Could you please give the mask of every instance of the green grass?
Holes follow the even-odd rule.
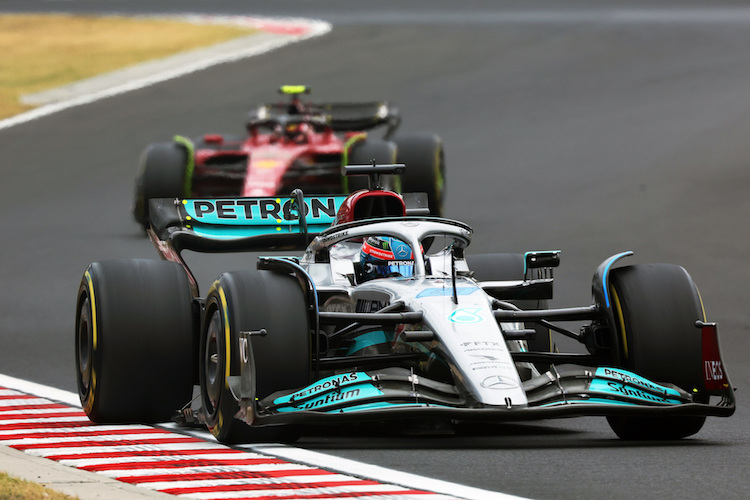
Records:
[[[71,500],[78,497],[72,497],[45,487],[35,483],[19,479],[4,473],[0,473],[0,500],[34,500],[38,499],[51,500]]]
[[[197,25],[175,21],[83,16],[51,15],[1,15],[0,20],[0,120],[31,109],[19,102],[20,96],[53,88],[138,63],[171,55],[187,50],[223,42],[241,36],[249,35],[256,31],[248,28],[212,25]],[[0,472],[0,500],[71,500],[73,497]]]
[[[20,104],[20,96],[53,88],[93,76],[149,60],[161,58],[187,50],[219,43],[256,32],[249,28],[203,24],[193,24],[180,21],[116,17],[73,16],[65,15],[1,15],[0,20],[0,119],[29,110],[31,106]]]

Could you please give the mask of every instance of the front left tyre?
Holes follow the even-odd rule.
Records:
[[[90,265],[85,272],[79,288],[76,315],[75,345],[77,386],[82,407],[91,420],[98,423],[154,423],[168,420],[191,399],[194,374],[194,342],[197,321],[193,313],[191,292],[186,274],[181,266],[173,262],[134,259],[97,262]]]

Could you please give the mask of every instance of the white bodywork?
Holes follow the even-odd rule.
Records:
[[[402,301],[405,310],[423,312],[423,328],[434,332],[433,347],[439,347],[461,385],[481,404],[524,407],[528,402],[515,364],[509,350],[523,350],[526,342],[518,341],[505,342],[501,328],[521,329],[524,325],[515,323],[498,324],[492,313],[492,298],[485,293],[473,279],[465,276],[468,269],[464,260],[458,259],[453,262],[458,275],[453,278],[451,244],[461,249],[468,245],[472,230],[460,223],[445,223],[433,220],[391,220],[329,230],[314,240],[300,263],[311,274],[319,290],[338,289],[347,293],[355,303],[358,297],[384,296],[389,298],[388,302]],[[354,264],[358,259],[362,238],[371,235],[395,236],[418,250],[428,236],[434,238],[426,257],[415,251],[415,271],[413,277],[376,279],[359,284],[353,282]],[[315,255],[322,251],[330,252],[330,264],[315,263]]]

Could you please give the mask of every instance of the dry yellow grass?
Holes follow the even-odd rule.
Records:
[[[202,25],[166,20],[133,19],[124,17],[109,17],[50,15],[2,15],[0,19],[0,119],[30,109],[18,102],[21,95],[45,90],[148,60],[164,57],[186,50],[211,45],[252,33],[252,29],[232,26]]]
[[[4,473],[0,473],[0,500],[35,500],[39,499],[50,500],[73,500],[73,497],[64,494],[44,487],[35,483],[24,481],[8,475]]]

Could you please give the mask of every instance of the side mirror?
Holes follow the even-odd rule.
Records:
[[[554,251],[532,251],[524,253],[524,260],[525,264],[524,273],[524,279],[528,281],[531,269],[545,269],[540,273],[546,278],[551,276],[551,268],[558,267],[560,263],[560,253],[559,249]]]

